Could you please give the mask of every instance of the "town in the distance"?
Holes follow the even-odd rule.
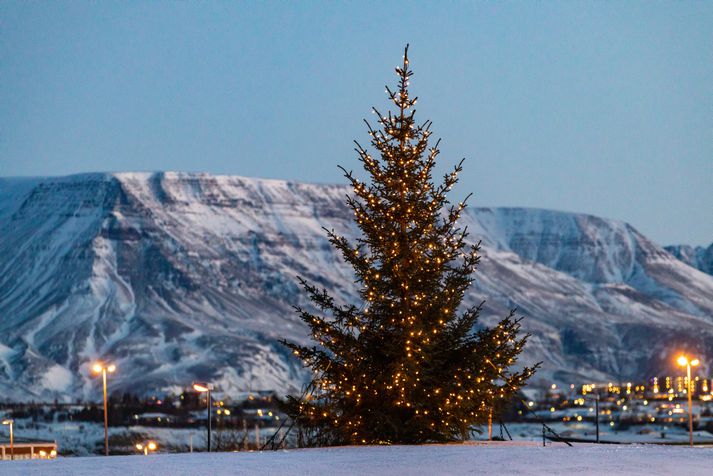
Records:
[[[682,374],[651,377],[641,381],[556,384],[533,384],[509,403],[509,410],[498,419],[483,427],[475,438],[496,441],[511,440],[621,443],[688,444],[691,437],[698,444],[713,444],[713,383],[710,377],[696,374],[695,370],[700,367],[699,359],[681,354],[675,360],[682,370]],[[209,442],[212,451],[247,451],[299,447],[299,435],[289,432],[288,419],[281,409],[282,396],[271,390],[258,390],[232,394],[223,392],[207,383],[194,383],[179,394],[163,394],[140,398],[129,393],[107,396],[108,441],[112,454],[149,454],[154,451],[173,452],[207,451]],[[103,454],[104,413],[102,403],[55,403],[0,403],[3,425],[13,424],[13,443],[0,439],[0,450],[4,459],[54,458],[59,455]],[[111,374],[121,370],[114,366],[97,363],[97,372]],[[210,398],[210,438],[208,427],[208,388],[212,390]],[[687,370],[693,370],[689,380]]]

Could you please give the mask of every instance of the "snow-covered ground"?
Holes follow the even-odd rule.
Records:
[[[617,443],[658,444],[680,444],[689,442],[689,435],[686,427],[671,425],[634,425],[624,430],[609,426],[605,421],[600,424],[600,440],[604,442]],[[594,422],[549,422],[548,426],[564,438],[594,440],[596,433]],[[514,440],[519,441],[525,440],[536,441],[541,440],[542,425],[535,423],[512,423],[507,425],[507,429]],[[694,442],[708,444],[713,444],[713,434],[704,430],[694,430]],[[497,424],[494,428],[494,436],[500,437],[501,432]],[[503,431],[503,438],[507,439],[507,434]]]
[[[491,474],[602,475],[625,475],[678,474],[690,476],[711,474],[713,451],[711,447],[698,448],[659,446],[577,445],[571,448],[564,446],[523,446],[527,443],[485,444],[372,447],[346,447],[268,452],[170,454],[143,456],[63,458],[52,461],[29,461],[1,462],[0,471],[4,476],[111,475],[191,476],[200,475],[355,475],[436,475]]]
[[[101,452],[103,447],[103,425],[98,423],[80,422],[49,423],[41,422],[33,423],[27,420],[17,419],[15,428],[17,437],[56,441],[61,455],[89,456]],[[131,452],[134,443],[152,440],[157,442],[162,451],[175,453],[188,451],[191,443],[196,450],[203,449],[206,444],[206,431],[202,428],[175,428],[134,425],[126,427],[110,427],[112,452]],[[625,429],[611,427],[603,421],[600,427],[600,438],[602,442],[646,444],[680,444],[688,442],[688,432],[685,427],[672,425],[635,425]],[[508,431],[514,441],[527,444],[541,442],[542,434],[542,425],[535,423],[509,423],[503,428],[495,424],[493,431],[493,437],[508,439]],[[548,426],[564,438],[595,440],[595,425],[591,422],[549,422]],[[250,427],[247,440],[252,444],[258,435],[262,443],[273,434],[274,428],[262,428],[257,436]],[[713,434],[704,430],[694,430],[694,439],[695,443],[713,444]],[[8,438],[7,427],[0,428],[0,440]],[[220,430],[214,428],[214,444],[220,437]],[[483,433],[479,438],[485,439],[485,427]]]

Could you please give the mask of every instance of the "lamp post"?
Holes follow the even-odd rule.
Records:
[[[193,389],[200,393],[207,393],[207,431],[208,429],[207,438],[207,448],[208,452],[211,452],[211,391],[214,388],[212,384],[208,383],[193,383]]]
[[[103,402],[104,424],[104,436],[105,456],[109,456],[108,431],[108,423],[107,400],[107,373],[112,373],[116,370],[116,366],[114,364],[106,365],[100,362],[98,362],[93,365],[92,369],[95,374],[101,374],[103,382]]]
[[[693,445],[693,436],[692,413],[692,391],[691,368],[693,366],[698,366],[700,363],[699,359],[689,359],[684,355],[678,356],[677,363],[681,366],[685,366],[687,371],[687,386],[688,406],[689,428],[689,443],[692,448]]]
[[[14,420],[12,419],[7,419],[2,421],[3,426],[4,425],[9,425],[10,439],[10,448],[11,460],[14,460],[14,434],[13,430]]]
[[[595,400],[595,427],[596,443],[600,443],[600,434],[599,409],[600,397],[599,388],[596,389],[596,394],[592,393],[592,394],[586,396],[587,398],[591,398]]]

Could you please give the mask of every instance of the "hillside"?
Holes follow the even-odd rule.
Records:
[[[677,245],[666,246],[665,249],[670,253],[680,260],[693,267],[710,275],[713,275],[713,243],[706,248],[701,246]]]
[[[175,390],[197,379],[213,381],[227,391],[263,389],[295,390],[305,378],[304,370],[276,341],[280,336],[304,342],[307,333],[290,306],[305,303],[295,278],[298,274],[329,289],[345,302],[355,299],[353,276],[328,244],[322,225],[351,236],[356,232],[344,203],[345,187],[235,177],[170,173],[87,174],[57,178],[0,179],[0,394],[6,399],[84,398],[97,396],[98,383],[89,376],[89,363],[101,356],[116,362],[119,370],[110,380],[110,389],[137,391]],[[707,363],[713,355],[713,277],[689,266],[624,223],[586,215],[522,208],[469,208],[463,219],[475,240],[483,239],[483,262],[467,303],[487,299],[485,321],[502,316],[513,306],[525,317],[524,328],[533,334],[524,360],[545,362],[536,380],[565,383],[596,379],[641,379],[666,370],[672,353],[694,346]]]

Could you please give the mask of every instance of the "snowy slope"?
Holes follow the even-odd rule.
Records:
[[[174,389],[198,379],[211,379],[228,391],[255,389],[295,390],[306,374],[276,340],[282,337],[303,341],[307,334],[290,306],[305,303],[294,276],[300,275],[329,289],[343,301],[354,300],[353,276],[326,241],[323,225],[352,237],[356,232],[344,203],[345,187],[235,177],[168,173],[87,174],[60,178],[0,179],[0,396],[25,400],[96,396],[98,385],[88,374],[89,362],[100,357],[111,358],[120,367],[109,383],[112,389],[140,392]],[[525,328],[534,334],[525,359],[545,361],[539,380],[565,382],[596,378],[630,379],[665,370],[671,354],[684,345],[695,346],[702,355],[713,357],[713,277],[686,265],[624,223],[585,215],[519,208],[473,208],[463,218],[474,240],[483,239],[484,259],[468,303],[488,299],[485,320],[496,319],[515,306],[526,316]]]
[[[2,461],[3,474],[9,476],[65,476],[113,475],[192,476],[197,474],[224,475],[428,475],[517,475],[627,475],[680,474],[690,476],[709,475],[713,449],[706,447],[637,446],[578,444],[572,448],[557,443],[548,447],[524,446],[520,441],[488,444],[358,447],[341,447],[264,452],[161,454],[148,456],[135,456],[60,458],[54,461]]]
[[[670,253],[687,264],[708,274],[713,275],[713,243],[706,248],[701,246],[694,247],[689,245],[676,245],[666,246],[665,249]]]

